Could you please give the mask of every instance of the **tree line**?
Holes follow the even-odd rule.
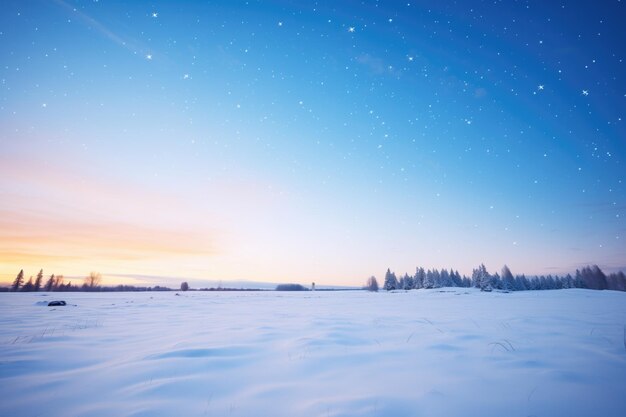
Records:
[[[383,289],[388,291],[395,290],[425,289],[447,287],[475,287],[485,291],[499,290],[505,291],[541,290],[575,288],[626,291],[626,275],[621,271],[607,275],[596,265],[584,267],[576,270],[575,274],[538,276],[514,275],[505,264],[500,273],[490,274],[482,263],[478,268],[473,270],[471,277],[467,277],[452,269],[426,269],[418,266],[414,275],[405,274],[399,278],[388,268],[385,274]],[[20,271],[9,288],[0,288],[0,291],[25,292],[43,291],[47,292],[96,291],[172,291],[167,287],[139,287],[128,285],[120,285],[109,287],[101,286],[101,274],[93,271],[85,278],[82,285],[74,284],[70,281],[66,282],[64,276],[52,274],[45,282],[42,268],[35,278],[31,277],[25,282],[23,269]],[[379,285],[376,277],[372,276],[368,279],[364,288],[371,291],[378,291]],[[190,288],[185,281],[181,286],[182,291]]]
[[[596,265],[584,267],[576,270],[575,275],[568,274],[564,276],[553,275],[539,276],[513,275],[508,266],[504,266],[500,273],[490,274],[483,263],[478,268],[473,270],[471,277],[460,275],[458,271],[443,269],[430,269],[426,270],[422,267],[418,267],[414,275],[405,274],[399,278],[388,268],[385,274],[383,289],[388,291],[395,290],[425,289],[447,287],[475,287],[485,291],[499,290],[504,291],[546,290],[553,289],[580,288],[602,290],[606,289],[610,290],[626,291],[626,275],[621,271],[607,275]],[[378,291],[379,286],[376,279],[373,275],[366,282],[365,289],[372,291]]]
[[[101,274],[97,272],[92,272],[84,278],[82,285],[78,284],[74,284],[70,281],[66,282],[63,275],[57,275],[53,274],[43,283],[44,277],[42,268],[35,278],[31,277],[25,283],[24,272],[22,268],[9,288],[0,286],[0,292],[35,292],[39,291],[52,292],[131,292],[156,291],[175,291],[171,288],[157,285],[153,287],[145,286],[137,286],[120,284],[115,286],[101,286],[102,279]],[[202,288],[196,290],[198,291],[260,291],[256,289],[232,288],[224,288],[220,286],[217,288]],[[180,291],[185,291],[192,290],[187,282],[182,282],[180,286]]]
[[[158,286],[152,287],[140,287],[129,285],[105,286],[101,285],[102,279],[101,274],[97,272],[92,272],[84,278],[82,285],[76,284],[72,284],[72,281],[65,282],[64,275],[58,275],[52,274],[44,283],[44,278],[43,269],[41,269],[35,278],[31,277],[25,283],[24,271],[20,270],[12,284],[8,289],[3,289],[13,292],[35,292],[39,291],[52,292],[65,292],[88,291],[110,292],[117,291],[171,291],[170,288]]]
[[[27,282],[24,282],[24,272],[22,268],[18,274],[9,289],[11,291],[16,292],[18,291],[23,292],[46,291],[66,291],[73,286],[72,285],[71,281],[65,283],[63,274],[56,276],[53,274],[49,277],[45,283],[43,283],[43,269],[41,269],[34,280],[32,276],[30,278]]]

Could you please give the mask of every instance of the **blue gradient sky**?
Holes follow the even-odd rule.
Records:
[[[19,270],[81,276],[98,269],[106,279],[107,274],[140,274],[228,280],[293,281],[357,285],[387,269],[412,273],[416,266],[454,268],[468,274],[481,262],[494,272],[507,263],[515,273],[539,274],[571,272],[581,265],[596,263],[609,272],[626,266],[626,187],[625,69],[626,3],[618,1],[512,2],[279,1],[141,2],[143,1],[2,1],[0,21],[0,281],[11,281]]]

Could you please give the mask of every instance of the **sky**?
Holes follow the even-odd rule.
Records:
[[[199,283],[210,279],[360,285],[371,275],[382,278],[386,269],[413,274],[416,267],[456,269],[467,275],[482,262],[494,273],[506,263],[514,273],[551,274],[572,272],[583,265],[598,264],[606,273],[626,268],[626,42],[626,1],[591,1],[184,1],[180,2],[35,0],[29,2],[5,0],[0,5],[0,282],[11,282],[22,268],[27,277],[40,271],[79,278],[99,270],[104,284],[139,283],[177,286],[181,277]]]

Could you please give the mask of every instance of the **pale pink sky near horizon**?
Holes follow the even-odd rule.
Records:
[[[468,276],[472,268],[484,261],[493,273],[506,263],[514,272],[532,274],[573,272],[546,249],[536,248],[534,255],[541,263],[554,262],[555,269],[538,268],[522,263],[512,255],[529,248],[522,236],[515,250],[484,246],[479,243],[438,234],[426,216],[418,225],[410,225],[390,207],[387,213],[378,203],[354,213],[349,206],[321,200],[314,195],[291,188],[289,183],[255,177],[244,172],[208,181],[187,181],[180,187],[159,188],[157,183],[140,184],[133,180],[122,181],[113,168],[110,173],[97,161],[69,156],[73,164],[61,163],[17,152],[0,167],[1,184],[6,198],[0,210],[0,283],[10,283],[21,268],[28,279],[42,268],[47,275],[52,273],[80,277],[96,270],[104,274],[104,284],[143,283],[135,278],[124,279],[117,275],[140,275],[163,276],[164,282],[144,281],[153,285],[179,285],[169,276],[201,280],[245,280],[269,282],[316,282],[322,285],[361,285],[369,275],[381,276],[387,266],[399,273],[413,273],[416,266],[457,269]],[[419,239],[402,238],[402,229],[420,231],[430,237],[426,242]],[[478,258],[479,250],[484,250],[485,258]],[[24,165],[38,169],[23,169]]]

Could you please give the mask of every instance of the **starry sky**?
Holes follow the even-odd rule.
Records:
[[[572,272],[583,264],[598,264],[607,272],[626,268],[626,63],[626,1],[438,1],[153,1],[3,0],[0,11],[0,282],[10,282],[22,267],[27,277],[39,271],[81,277],[94,270],[103,273],[104,284],[122,282],[178,285],[177,278],[235,280],[360,285],[372,274],[381,278],[387,266],[399,273],[414,273],[415,267],[454,268],[466,274],[482,262],[494,273],[506,263],[514,273],[541,274]]]

